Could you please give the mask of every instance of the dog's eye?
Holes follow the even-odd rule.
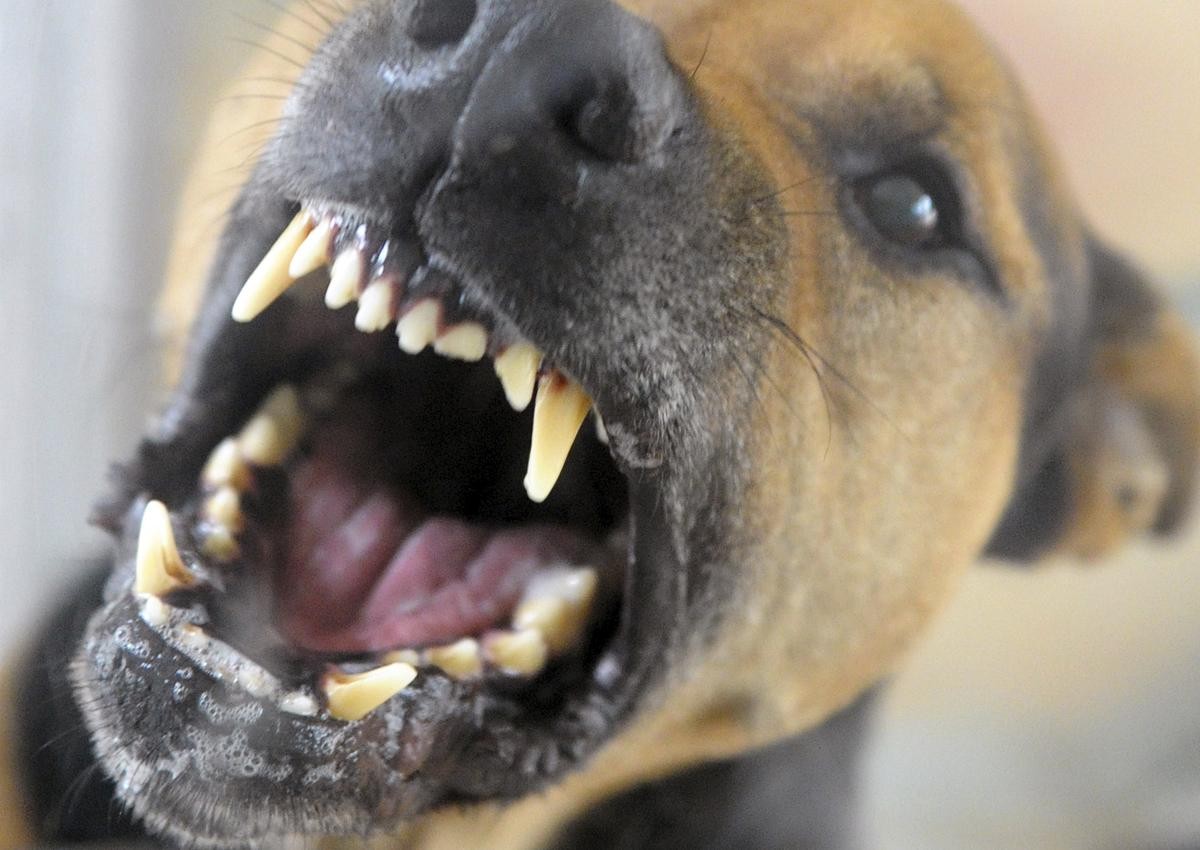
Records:
[[[867,178],[858,184],[855,193],[859,205],[872,226],[886,239],[908,249],[919,250],[943,247],[950,239],[949,227],[951,211],[939,196],[942,192],[918,174],[905,172],[894,172]]]

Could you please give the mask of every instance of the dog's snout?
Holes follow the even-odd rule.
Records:
[[[477,7],[475,0],[418,0],[412,9],[408,24],[408,33],[415,43],[426,49],[433,49],[458,43],[466,34],[476,17]]]
[[[380,211],[380,218],[403,223],[429,186],[444,174],[515,197],[568,198],[584,167],[646,162],[655,156],[689,113],[684,81],[669,62],[659,31],[610,0],[400,0],[387,4],[364,4],[322,48],[300,81],[287,112],[286,130],[277,137],[268,158],[271,172],[289,195],[343,202]]]

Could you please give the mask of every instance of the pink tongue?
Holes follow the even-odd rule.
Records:
[[[278,602],[277,623],[284,635],[298,646],[317,652],[363,652],[443,644],[496,627],[504,628],[530,576],[540,568],[562,563],[579,563],[587,547],[576,536],[560,528],[536,526],[495,530],[447,517],[429,516],[403,496],[368,485],[334,458],[318,455],[293,475],[290,522],[284,537],[286,550],[275,578]]]

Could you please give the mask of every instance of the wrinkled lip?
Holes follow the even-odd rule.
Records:
[[[536,473],[542,397],[553,397],[571,379],[544,359],[534,373],[538,398],[521,414],[521,381],[493,374],[493,362],[518,345],[533,346],[506,318],[473,299],[470,287],[428,267],[397,274],[386,242],[370,241],[368,226],[341,222],[319,252],[333,272],[310,271],[256,323],[235,327],[242,350],[267,352],[243,388],[197,418],[193,410],[173,437],[190,451],[160,451],[140,469],[142,485],[115,525],[124,551],[106,608],[96,615],[75,669],[80,686],[111,691],[104,712],[85,708],[92,728],[117,732],[107,766],[121,783],[131,753],[200,723],[197,683],[203,681],[277,719],[263,744],[286,764],[330,759],[299,745],[295,735],[338,736],[387,766],[386,788],[341,788],[336,817],[355,809],[354,829],[385,824],[445,801],[521,795],[566,771],[607,738],[644,688],[665,645],[646,636],[671,629],[666,611],[635,615],[635,608],[661,606],[663,593],[648,591],[638,549],[659,560],[668,553],[648,474],[625,478],[604,442],[602,425],[584,422],[559,475]],[[163,499],[183,572],[176,575],[146,561],[148,504]],[[110,706],[149,696],[167,709],[151,727],[119,729]],[[128,797],[152,821],[168,808],[151,777]],[[338,286],[338,259],[354,255],[355,284],[343,310],[324,289]],[[439,315],[409,339],[393,322],[432,302]],[[158,673],[131,689],[127,666],[135,657]],[[356,810],[353,798],[382,794],[392,801]],[[387,286],[386,308],[371,307],[370,287]],[[241,835],[236,823],[210,824],[213,835]],[[316,807],[314,824],[325,830],[333,814]],[[287,782],[257,791],[267,799],[285,793]],[[486,343],[460,330],[468,324],[486,331]],[[229,777],[254,787],[266,773]],[[300,402],[280,415],[280,392]],[[145,570],[167,576],[163,585],[146,584]],[[408,353],[422,337],[431,352]],[[304,430],[288,418],[299,410]]]

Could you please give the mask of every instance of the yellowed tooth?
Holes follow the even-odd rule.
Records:
[[[416,355],[421,352],[437,338],[441,309],[439,302],[434,299],[425,299],[413,306],[399,321],[397,327],[400,348],[407,353]]]
[[[359,286],[365,273],[365,259],[361,251],[351,248],[341,253],[335,260],[330,273],[330,283],[325,296],[325,305],[334,310],[341,309],[357,299]]]
[[[579,430],[591,407],[591,400],[579,385],[557,373],[552,373],[541,378],[536,401],[528,470],[524,482],[528,497],[535,502],[544,502],[558,480]]]
[[[205,531],[201,550],[203,554],[223,564],[229,564],[238,558],[241,553],[240,546],[232,533],[228,528],[220,527],[212,527]]]
[[[323,684],[328,703],[328,711],[334,718],[348,722],[354,722],[362,719],[408,687],[416,679],[417,671],[412,665],[401,663],[393,663],[362,674],[329,674],[324,679]]]
[[[305,417],[295,387],[284,385],[275,390],[265,401],[257,414],[245,425],[238,438],[238,447],[243,458],[249,463],[264,467],[279,466],[293,452],[303,436],[306,425]]]
[[[484,327],[474,322],[468,322],[453,326],[435,340],[433,346],[436,353],[448,358],[470,362],[477,362],[486,355],[488,343],[488,333]]]
[[[334,228],[331,220],[323,219],[308,235],[292,257],[288,270],[289,275],[295,279],[301,278],[330,263],[333,248]]]
[[[227,438],[214,449],[202,472],[202,482],[207,489],[214,490],[224,487],[230,487],[240,492],[245,492],[250,484],[251,472],[240,452],[236,438]]]
[[[419,666],[421,662],[420,653],[412,649],[395,650],[385,655],[383,659],[385,663],[404,663],[414,667]]]
[[[542,360],[542,353],[530,345],[523,343],[511,346],[495,359],[494,368],[500,380],[507,398],[513,409],[519,412],[525,410],[531,402],[537,385],[537,376]]]
[[[386,328],[393,318],[394,287],[390,279],[382,278],[374,281],[365,289],[359,299],[359,308],[355,320],[355,325],[358,330],[365,333],[377,332]]]
[[[225,486],[220,488],[210,497],[205,501],[203,511],[204,517],[212,523],[235,534],[240,533],[245,528],[245,517],[242,511],[240,495],[232,486]]]
[[[285,230],[249,278],[235,301],[232,312],[233,320],[240,322],[250,322],[264,311],[295,283],[296,278],[289,273],[289,264],[314,227],[314,220],[308,211],[302,209]]]
[[[552,653],[565,652],[576,644],[586,624],[595,595],[598,579],[596,572],[590,568],[551,570],[535,575],[528,585],[522,601],[514,613],[513,626],[516,631],[535,629],[541,634]]]
[[[135,564],[135,592],[162,597],[174,591],[195,585],[196,581],[184,564],[177,548],[168,510],[162,502],[150,501],[145,508],[140,529]]]
[[[462,680],[478,676],[482,671],[482,661],[478,642],[471,638],[464,638],[450,645],[429,649],[426,654],[428,661],[442,670],[453,679]]]
[[[522,631],[497,633],[487,636],[484,642],[485,654],[489,661],[504,672],[510,674],[531,677],[541,672],[548,659],[549,648],[542,633],[536,629],[527,629]]]

